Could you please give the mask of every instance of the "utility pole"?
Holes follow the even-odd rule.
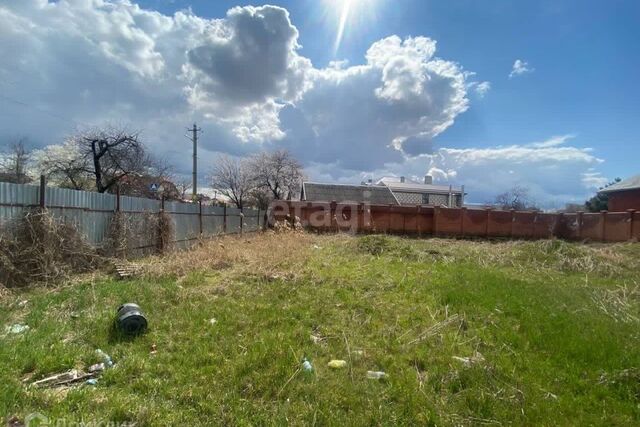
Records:
[[[196,123],[194,123],[192,128],[187,130],[192,132],[192,136],[191,138],[193,145],[193,155],[192,178],[192,195],[194,201],[197,196],[197,146],[198,132],[201,132],[201,129],[197,127]]]

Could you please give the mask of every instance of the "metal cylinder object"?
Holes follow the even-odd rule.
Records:
[[[126,334],[131,335],[137,335],[143,333],[147,328],[147,320],[139,305],[132,303],[127,303],[120,306],[117,311],[117,325],[120,330]]]

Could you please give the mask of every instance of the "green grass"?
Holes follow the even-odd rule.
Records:
[[[146,278],[118,281],[102,277],[58,288],[13,292],[0,299],[0,328],[21,321],[32,328],[22,335],[0,335],[0,414],[9,417],[39,412],[56,419],[163,425],[499,425],[636,425],[640,423],[640,249],[638,245],[582,246],[561,242],[472,242],[434,239],[418,240],[373,236],[355,238],[335,236],[266,235],[245,240],[225,240],[225,245],[245,248],[223,260],[211,255],[216,244],[166,260],[149,259]],[[58,391],[29,388],[27,383],[53,373],[94,363],[97,347],[110,354],[117,365],[102,376],[96,387],[84,386]],[[128,301],[140,303],[151,323],[147,335],[125,340],[111,329],[116,306]],[[385,370],[389,379],[378,381],[366,379],[367,370]],[[348,368],[333,370],[325,365],[331,358],[348,360]],[[468,357],[480,354],[485,360],[466,366],[453,356]],[[299,370],[302,358],[307,356],[316,370],[311,374]],[[157,345],[157,354],[149,354],[152,343]],[[311,334],[323,340],[314,343]]]

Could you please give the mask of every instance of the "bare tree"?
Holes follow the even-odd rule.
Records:
[[[512,209],[519,210],[536,209],[534,204],[530,198],[529,193],[529,189],[525,187],[516,185],[507,191],[496,196],[494,203],[503,209]]]
[[[212,187],[231,200],[238,208],[242,208],[246,203],[249,196],[254,187],[254,182],[250,163],[245,159],[237,159],[226,156],[220,156],[218,160],[213,167],[211,173],[211,183]]]
[[[28,167],[31,157],[31,153],[25,146],[26,138],[23,137],[18,139],[15,143],[11,144],[8,150],[4,152],[0,160],[0,179],[4,181],[21,184],[30,182],[32,179],[28,173]]]
[[[92,174],[96,190],[101,193],[107,192],[126,176],[136,173],[145,174],[152,165],[151,159],[139,137],[138,133],[130,133],[123,129],[108,127],[110,128],[92,130],[83,134],[77,135],[73,139],[78,146],[79,153],[89,164],[88,173]]]
[[[253,157],[250,162],[253,176],[256,188],[265,192],[267,194],[259,194],[257,199],[262,199],[266,196],[272,200],[290,199],[299,192],[304,175],[302,165],[287,150],[279,150],[269,153],[263,152]]]

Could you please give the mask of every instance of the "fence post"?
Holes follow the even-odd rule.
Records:
[[[632,240],[634,235],[634,219],[635,209],[628,209],[627,211],[629,215],[629,240]]]
[[[466,214],[467,208],[465,207],[461,207],[460,214],[460,231],[461,237],[464,237],[465,233],[464,224],[464,219]]]
[[[202,203],[202,199],[198,200],[199,208],[198,216],[199,222],[199,230],[200,238],[204,237],[203,236],[203,218]]]
[[[438,220],[440,208],[440,206],[434,206],[433,219],[433,225],[432,229],[433,231],[433,235],[437,237],[438,233]]]
[[[159,234],[160,232],[159,246],[159,250],[160,254],[163,254],[165,249],[164,234],[160,228],[158,230]],[[161,197],[161,205],[159,213],[160,220],[159,223],[162,224],[162,216],[164,215],[165,205],[165,201],[164,194],[162,194]]]
[[[420,238],[422,236],[421,221],[422,214],[421,213],[421,205],[417,205],[416,214],[416,223],[417,233]]]
[[[606,222],[607,210],[602,210],[600,213],[600,217],[601,225],[600,223],[601,233],[601,239],[604,243],[606,240]]]
[[[227,232],[227,207],[226,202],[223,206],[223,234],[226,234]]]
[[[120,191],[120,187],[118,184],[116,187],[116,207],[115,211],[118,212],[120,212],[121,208],[121,202],[120,198],[121,194]]]
[[[45,195],[46,191],[46,180],[44,175],[40,176],[39,201],[39,205],[41,209],[44,209],[46,205]]]
[[[241,207],[240,210],[240,215],[239,213],[240,221],[240,236],[243,236],[244,218],[243,207]]]

